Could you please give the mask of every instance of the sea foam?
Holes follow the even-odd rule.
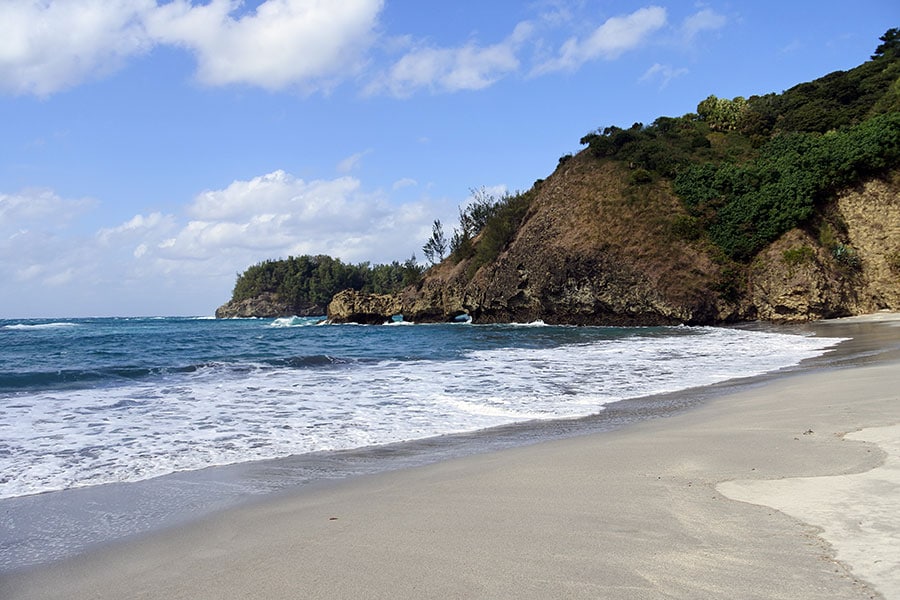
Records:
[[[316,333],[321,354],[200,362],[189,368],[160,370],[91,387],[15,392],[0,399],[0,498],[66,488],[144,479],[172,472],[311,452],[349,449],[476,430],[534,419],[567,419],[596,414],[611,402],[767,373],[818,355],[840,340],[715,328],[662,328],[608,332],[602,329],[523,328],[510,326],[424,326],[393,328],[308,328],[298,325],[208,324],[210,328],[244,327],[243,333],[221,329],[250,343],[264,329],[304,327],[277,334],[281,353]],[[445,347],[464,342],[466,349],[451,354]],[[575,343],[560,343],[555,336],[576,339]],[[352,356],[365,345],[366,355]],[[264,335],[256,343],[269,343]]]

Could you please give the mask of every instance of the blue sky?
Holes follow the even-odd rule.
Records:
[[[423,2],[379,0],[1,0],[0,13],[0,318],[87,316],[208,315],[229,298],[236,274],[260,260],[305,254],[328,254],[350,262],[387,262],[419,256],[436,217],[449,228],[474,187],[501,192],[524,190],[553,171],[560,156],[580,150],[579,139],[592,129],[690,113],[709,93],[728,98],[770,92],[866,61],[886,29],[900,25],[900,9],[894,1],[635,2],[620,0],[572,0]]]

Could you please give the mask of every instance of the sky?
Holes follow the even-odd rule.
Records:
[[[238,273],[262,260],[323,253],[351,263],[420,260],[434,220],[442,220],[448,233],[475,188],[498,194],[525,190],[554,171],[560,156],[580,151],[579,138],[598,128],[690,113],[709,94],[729,98],[774,92],[867,61],[885,30],[900,25],[900,5],[894,0],[639,2],[620,0],[443,0],[0,0],[0,318],[209,315],[229,298]]]

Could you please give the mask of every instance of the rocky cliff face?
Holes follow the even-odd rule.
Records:
[[[723,261],[709,244],[679,233],[678,223],[684,223],[685,211],[666,183],[630,184],[628,169],[614,162],[599,165],[583,152],[562,165],[539,189],[521,227],[507,248],[493,261],[473,271],[470,261],[446,261],[430,270],[418,287],[393,297],[373,297],[349,292],[340,294],[328,308],[329,319],[336,321],[383,322],[398,313],[415,322],[447,321],[466,313],[479,323],[543,320],[548,323],[612,325],[701,324],[745,320],[800,321],[862,313],[885,308],[900,309],[900,177],[873,180],[842,194],[822,210],[822,217],[807,230],[792,230],[759,254],[749,266]]]
[[[896,172],[891,178],[867,182],[858,188],[840,195],[837,201],[837,210],[845,224],[850,245],[857,250],[861,264],[858,286],[855,301],[855,313],[863,313],[883,309],[895,309],[900,307],[900,172]]]
[[[818,238],[806,231],[795,230],[788,232],[758,256],[749,269],[749,313],[761,319],[797,321],[862,314],[884,309],[900,309],[900,172],[889,178],[870,180],[855,188],[843,192],[825,208],[823,219],[818,225]]]

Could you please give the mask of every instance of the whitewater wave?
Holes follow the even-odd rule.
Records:
[[[75,327],[81,326],[77,323],[67,322],[53,322],[49,323],[29,324],[21,323],[1,326],[0,329],[15,330],[30,330],[51,329]]]
[[[325,320],[325,317],[306,317],[292,316],[288,317],[276,318],[270,325],[270,327],[280,328],[289,327],[303,327],[319,325]]]

